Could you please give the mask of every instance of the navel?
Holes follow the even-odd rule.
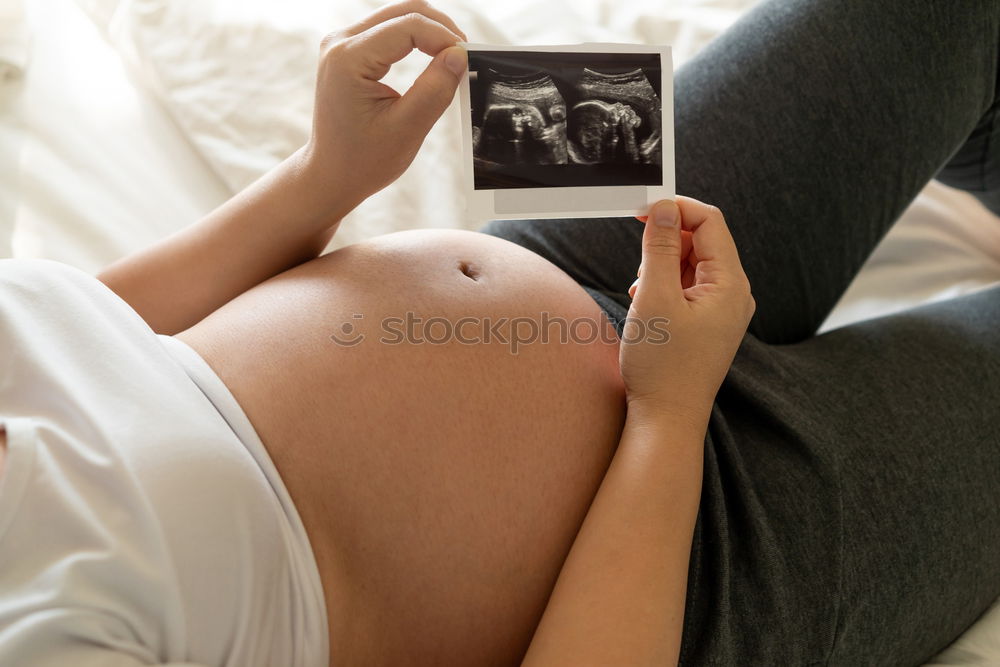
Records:
[[[479,271],[476,266],[467,261],[461,260],[458,263],[458,268],[461,273],[475,282],[479,276]]]

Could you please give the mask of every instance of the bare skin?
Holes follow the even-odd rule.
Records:
[[[349,210],[405,171],[430,127],[449,105],[466,67],[462,33],[449,18],[420,0],[401,0],[323,39],[312,137],[301,150],[200,222],[107,268],[99,277],[160,333],[177,335],[202,355],[232,391],[261,436],[302,514],[322,576],[329,617],[332,662],[339,664],[517,664],[536,665],[677,664],[681,644],[688,562],[700,494],[704,437],[711,405],[755,307],[731,236],[720,210],[689,198],[651,207],[642,240],[642,263],[625,332],[648,330],[655,319],[669,318],[669,346],[639,335],[589,344],[533,344],[512,355],[509,340],[475,338],[476,320],[458,330],[472,342],[379,344],[383,317],[437,317],[456,326],[466,318],[557,317],[605,322],[595,302],[561,270],[525,249],[491,237],[465,232],[426,231],[389,235],[316,258]],[[403,96],[380,83],[387,70],[416,47],[433,60]],[[348,342],[363,333],[368,339],[354,346],[336,344],[334,333]]]
[[[382,318],[413,314],[446,319],[556,316],[606,327],[606,320],[593,300],[563,272],[531,252],[500,239],[467,232],[425,230],[382,237],[323,256],[256,286],[178,337],[200,353],[230,388],[262,438],[304,520],[323,579],[333,657],[341,664],[517,664],[528,646],[564,560],[617,445],[624,416],[624,388],[618,368],[618,345],[612,331],[593,344],[560,343],[554,327],[552,342],[524,345],[515,356],[506,343],[387,344],[378,342]],[[329,337],[350,321],[367,339],[353,346],[337,345]],[[462,334],[481,338],[481,330],[469,323]],[[581,337],[594,330],[580,325]]]

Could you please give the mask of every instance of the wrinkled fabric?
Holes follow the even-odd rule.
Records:
[[[681,657],[682,665],[917,665],[932,659],[984,614],[1000,591],[1000,286],[816,334],[873,249],[929,179],[939,174],[990,204],[1000,193],[1000,125],[996,124],[1000,2],[965,1],[960,9],[933,1],[773,0],[758,6],[675,73],[677,191],[722,208],[757,301],[756,313],[715,400],[705,444],[704,483],[691,554]],[[483,230],[538,252],[572,275],[620,326],[630,302],[627,292],[640,261],[642,225],[632,219],[493,221]]]
[[[115,666],[187,663],[219,667],[326,667],[329,663],[329,641],[322,583],[306,531],[274,464],[231,394],[203,360],[177,339],[156,335],[132,308],[98,280],[72,267],[48,260],[0,260],[0,398],[0,422],[7,430],[7,452],[0,480],[0,665],[15,667]]]

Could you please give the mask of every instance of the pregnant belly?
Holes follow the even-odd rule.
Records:
[[[199,352],[229,387],[259,433],[303,517],[325,583],[332,642],[339,654],[364,654],[361,636],[391,636],[429,659],[444,645],[481,665],[499,656],[517,658],[517,647],[529,640],[558,571],[616,446],[624,413],[617,340],[599,307],[572,279],[545,259],[506,241],[473,232],[425,230],[388,235],[333,252],[278,276],[248,291],[179,337]],[[406,619],[423,618],[413,634]],[[497,604],[484,610],[486,597]]]

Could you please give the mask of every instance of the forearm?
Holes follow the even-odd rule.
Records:
[[[401,2],[386,6],[348,29],[330,34],[321,42],[312,130],[308,144],[281,165],[200,222],[139,253],[131,255],[105,269],[97,277],[121,296],[159,333],[177,333],[193,325],[241,293],[275,275],[317,256],[329,241],[341,218],[367,197],[388,185],[407,169],[431,127],[450,104],[466,65],[465,51],[454,45],[465,37],[449,17],[421,2]],[[414,47],[435,58],[402,96],[380,82],[393,64],[407,55]]]
[[[674,665],[678,662],[692,537],[701,494],[704,442],[707,419],[685,420],[672,419],[662,414],[629,414],[621,442],[562,569],[523,664],[547,666],[557,664],[590,665],[624,664],[635,665]]]
[[[173,334],[188,328],[236,296],[272,276],[317,256],[327,244],[350,204],[326,182],[317,182],[307,168],[303,150],[299,151],[253,184],[200,221],[145,249],[125,257],[103,270],[97,277],[126,301],[159,333]],[[339,197],[345,204],[339,208],[334,203]]]

